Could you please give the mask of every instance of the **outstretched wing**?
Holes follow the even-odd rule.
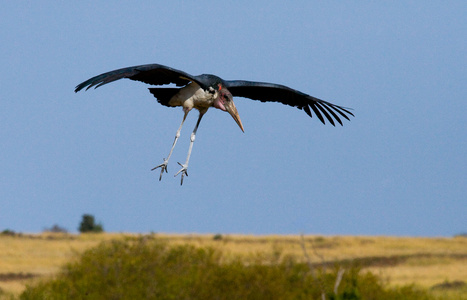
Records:
[[[311,96],[283,85],[268,83],[247,81],[235,80],[230,81],[225,81],[226,87],[232,94],[234,96],[244,97],[263,102],[278,102],[304,110],[311,118],[312,116],[311,109],[313,111],[323,124],[325,124],[325,118],[333,125],[335,125],[334,119],[340,124],[343,125],[340,117],[350,120],[348,116],[354,116],[348,109]]]
[[[163,85],[172,83],[178,86],[183,86],[192,81],[197,82],[196,77],[182,71],[158,64],[146,64],[148,65],[143,65],[124,68],[108,72],[94,77],[93,77],[75,87],[75,93],[86,87],[86,90],[94,86],[96,88],[100,86],[123,78],[127,78],[153,85]]]

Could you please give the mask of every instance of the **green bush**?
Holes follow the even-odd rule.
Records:
[[[96,224],[95,221],[94,216],[89,214],[85,214],[82,216],[82,220],[78,229],[82,233],[90,233],[88,232],[94,233],[98,233],[103,232],[103,228],[102,224]]]
[[[213,240],[214,240],[218,241],[223,239],[223,238],[222,234],[216,234],[213,236]]]
[[[347,266],[336,295],[333,291],[338,268],[328,272],[318,269],[311,271],[307,265],[290,258],[277,263],[245,262],[239,258],[226,260],[220,252],[210,248],[198,248],[191,246],[170,246],[157,240],[145,237],[121,241],[107,242],[82,254],[76,262],[68,264],[56,278],[27,288],[20,298],[25,299],[199,299],[321,299],[322,292],[329,299],[429,299],[426,293],[417,290],[410,286],[397,289],[385,288],[376,276],[370,273],[363,273],[356,266]]]
[[[6,229],[1,232],[2,235],[15,236],[16,234],[16,232],[12,230],[8,229]]]

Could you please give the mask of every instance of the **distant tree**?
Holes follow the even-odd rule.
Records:
[[[94,232],[95,233],[104,232],[102,224],[96,224],[95,221],[94,216],[89,214],[83,214],[81,224],[80,222],[79,231],[82,233]]]
[[[8,229],[6,229],[2,231],[1,234],[4,235],[8,235],[12,236],[16,235],[16,232],[12,230]]]
[[[66,228],[62,227],[57,224],[54,224],[53,226],[49,228],[45,228],[44,231],[44,232],[61,233],[68,233],[68,230]]]

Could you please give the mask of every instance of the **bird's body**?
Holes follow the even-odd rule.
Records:
[[[164,171],[167,171],[167,164],[179,137],[181,129],[188,113],[194,108],[200,112],[199,117],[190,139],[190,144],[186,164],[180,164],[182,168],[175,176],[181,173],[181,184],[187,172],[188,164],[197,129],[202,118],[209,108],[213,107],[229,113],[234,119],[243,132],[243,126],[233,100],[234,95],[264,102],[278,102],[302,109],[312,118],[312,110],[324,125],[326,119],[333,125],[337,122],[342,125],[341,117],[349,120],[348,114],[354,116],[348,109],[314,97],[282,85],[269,83],[238,80],[224,80],[216,75],[206,74],[194,76],[179,70],[157,64],[151,64],[119,69],[96,76],[78,85],[74,91],[77,92],[84,88],[88,89],[93,86],[98,87],[122,78],[127,78],[154,85],[174,84],[178,87],[160,88],[149,88],[150,92],[155,96],[160,104],[171,107],[182,106],[184,113],[183,120],[176,134],[170,153],[163,163],[152,169],[161,168],[160,180]]]
[[[190,110],[195,108],[201,111],[206,110],[213,105],[214,101],[216,95],[210,93],[206,93],[197,83],[192,82],[185,87],[178,90],[176,94],[173,95],[167,103],[169,106],[173,107],[182,106],[184,110]]]
[[[203,89],[196,83],[193,82],[180,89],[176,89],[176,93],[171,96],[168,102],[163,104],[172,107],[182,106],[185,111],[189,111],[194,108],[200,111],[207,111],[211,107],[215,107],[224,111],[227,110],[220,106],[216,100],[218,96],[218,91],[211,92],[207,92]],[[154,91],[159,89],[150,88],[150,91],[156,95],[158,93]],[[161,88],[158,90],[169,90],[166,88]]]

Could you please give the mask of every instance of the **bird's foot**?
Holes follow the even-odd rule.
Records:
[[[188,166],[188,164],[181,164],[179,161],[178,164],[183,168],[179,170],[174,176],[175,177],[179,174],[181,173],[181,186],[183,183],[184,176],[188,176],[187,170]]]
[[[168,159],[165,159],[164,157],[164,162],[161,164],[151,169],[151,171],[153,171],[158,168],[161,168],[161,171],[159,180],[160,182],[164,171],[167,173],[167,171]]]

